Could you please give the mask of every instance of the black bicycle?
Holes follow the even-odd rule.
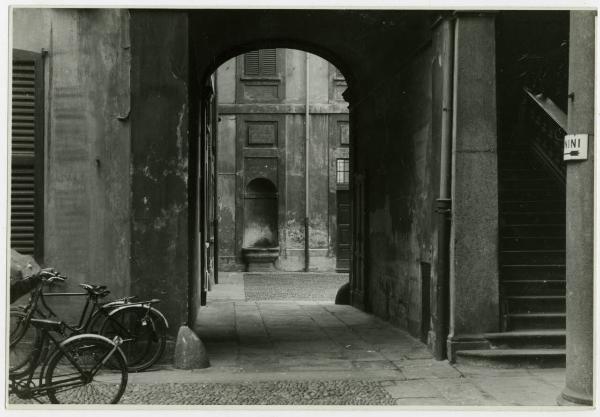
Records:
[[[128,374],[125,356],[119,347],[122,343],[122,339],[116,335],[112,340],[97,334],[79,334],[64,338],[66,331],[66,324],[60,321],[37,318],[29,316],[10,332],[9,348],[10,352],[9,393],[23,399],[32,399],[41,403],[40,397],[47,396],[51,403],[77,404],[113,404],[118,402],[124,393],[127,384]],[[58,273],[43,271],[42,282],[46,284],[64,280]],[[40,298],[43,290],[43,283],[32,292],[32,301],[35,305]],[[37,379],[34,374],[40,368]]]
[[[26,321],[32,316],[44,318],[57,318],[57,314],[47,305],[45,297],[68,296],[86,296],[86,301],[77,324],[73,325],[64,323],[64,330],[70,334],[95,333],[102,335],[111,339],[118,335],[122,341],[121,349],[125,355],[129,372],[138,372],[149,368],[160,359],[165,350],[168,322],[162,313],[154,307],[161,300],[135,301],[135,297],[125,297],[121,299],[105,303],[99,301],[110,293],[106,286],[86,284],[79,284],[86,291],[81,293],[41,292],[36,300],[23,307],[17,307],[11,308],[11,332],[19,327],[19,323]],[[18,366],[27,355],[26,344],[24,344],[22,357],[11,357],[11,367]],[[35,329],[30,329],[29,334],[24,336],[24,342],[35,337]]]

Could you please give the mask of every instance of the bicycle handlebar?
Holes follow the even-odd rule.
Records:
[[[60,282],[64,282],[67,278],[67,277],[62,275],[57,271],[51,268],[46,268],[48,269],[44,269],[40,272],[40,276],[43,282],[47,284],[52,284],[56,281]]]

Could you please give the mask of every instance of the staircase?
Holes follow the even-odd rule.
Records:
[[[536,153],[531,143],[515,135],[518,140],[501,144],[499,152],[500,268],[500,291],[501,315],[500,332],[485,334],[490,349],[457,352],[457,361],[483,362],[500,366],[565,366],[565,185]]]

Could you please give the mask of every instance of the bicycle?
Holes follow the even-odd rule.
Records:
[[[123,340],[117,336],[112,340],[98,334],[77,334],[64,339],[53,334],[64,335],[66,326],[63,322],[28,316],[15,331],[11,331],[9,346],[11,354],[18,350],[29,328],[36,329],[33,333],[33,346],[26,360],[15,366],[11,365],[9,372],[9,393],[23,399],[32,399],[38,402],[41,396],[47,396],[51,403],[94,404],[114,404],[118,402],[126,389],[128,374],[125,356],[119,347]],[[42,271],[44,283],[65,279],[59,275]],[[44,286],[40,284],[33,292],[32,299],[37,302]],[[35,371],[40,367],[38,384],[34,382]],[[50,356],[46,355],[50,343],[55,347]]]
[[[125,297],[121,299],[105,303],[99,301],[110,293],[105,286],[86,284],[78,284],[86,291],[82,293],[40,293],[35,308],[31,308],[32,303],[26,306],[19,313],[18,308],[11,309],[11,325],[14,317],[14,321],[23,320],[26,315],[35,313],[43,318],[58,317],[46,302],[45,297],[62,296],[87,296],[86,301],[76,326],[65,323],[65,329],[74,334],[85,332],[102,334],[110,339],[119,335],[123,341],[121,348],[125,355],[129,372],[138,372],[149,368],[159,360],[164,352],[166,345],[166,335],[168,327],[168,322],[162,313],[153,306],[161,300],[133,301],[135,297]],[[39,308],[40,303],[43,309]]]

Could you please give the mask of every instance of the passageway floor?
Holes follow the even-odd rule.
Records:
[[[384,406],[509,406],[554,407],[558,396],[564,386],[564,369],[506,369],[453,365],[445,361],[435,361],[425,345],[405,332],[384,321],[349,306],[334,304],[330,301],[302,301],[284,300],[246,301],[241,274],[233,274],[209,293],[209,305],[200,311],[196,330],[208,350],[211,367],[197,370],[180,370],[164,365],[143,373],[131,374],[121,404],[226,405],[361,405]]]
[[[322,274],[318,292],[311,288],[304,300],[293,299],[286,294],[302,295],[302,287],[315,284],[315,275],[308,276],[301,274],[273,274],[271,288],[265,282],[269,276],[232,273],[220,275],[220,282],[209,294],[209,304],[199,312],[197,331],[209,352],[211,368],[188,371],[168,369],[131,375],[128,389],[122,403],[233,405],[305,405],[451,406],[555,406],[557,397],[564,386],[564,369],[501,369],[453,365],[445,361],[436,361],[423,343],[393,325],[349,306],[332,304],[342,276]]]

